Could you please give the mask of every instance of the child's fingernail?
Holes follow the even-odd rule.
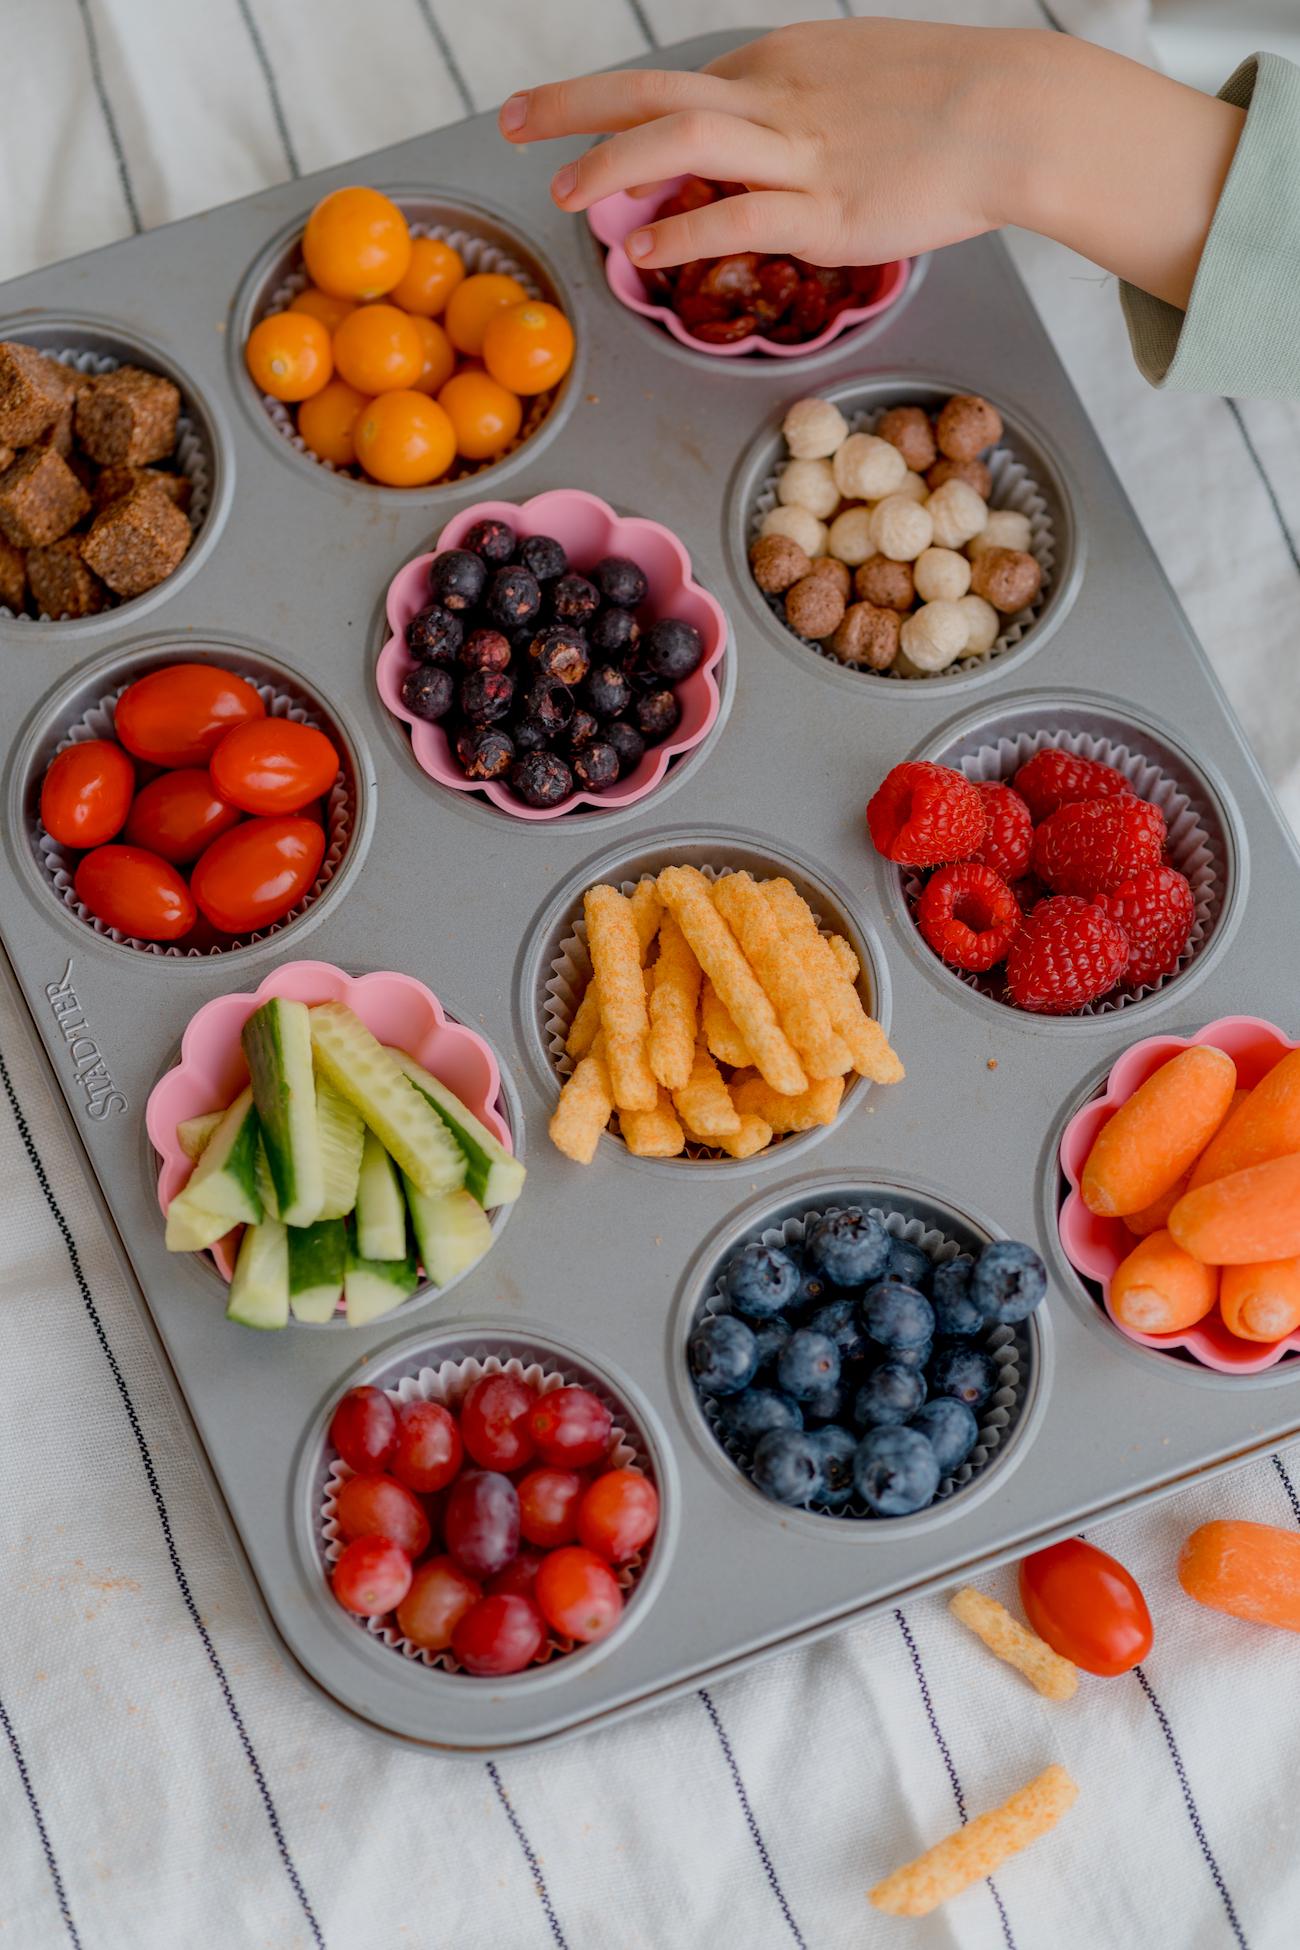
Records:
[[[500,125],[505,131],[514,132],[523,128],[527,118],[528,96],[526,92],[518,92],[509,97],[504,104],[500,113]]]
[[[554,199],[561,200],[571,194],[577,182],[577,169],[575,164],[569,163],[560,168],[553,177],[551,188]]]
[[[635,259],[644,258],[652,251],[654,243],[653,233],[648,229],[641,229],[631,232],[625,241],[628,255]]]

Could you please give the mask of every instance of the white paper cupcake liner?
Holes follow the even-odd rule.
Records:
[[[192,533],[191,549],[206,519],[211,500],[211,457],[207,443],[185,411],[183,394],[173,457],[177,471],[190,480],[192,487],[191,502],[187,514]],[[94,353],[74,347],[47,351],[43,355],[84,374],[97,376],[117,369],[124,362],[112,356]],[[43,613],[37,619],[0,604],[0,619],[29,623],[50,623],[62,620]],[[132,599],[113,599],[110,594],[109,608],[120,608]]]
[[[510,254],[477,234],[457,228],[413,221],[409,225],[411,237],[430,237],[446,243],[458,252],[466,266],[467,275],[487,273],[513,276],[532,299],[545,296],[534,276]],[[554,390],[525,399],[523,418],[517,435],[501,452],[484,461],[455,460],[447,475],[434,485],[468,479],[490,470],[515,451],[542,425],[556,399]],[[276,430],[305,460],[345,479],[365,482],[367,478],[359,467],[339,467],[312,452],[298,432],[291,407],[263,393],[261,403]],[[301,263],[276,285],[258,315],[259,319],[284,310],[312,281]]]
[[[941,1481],[929,1510],[948,1500],[990,1469],[1019,1419],[1025,1404],[1031,1368],[1031,1341],[1026,1325],[993,1327],[976,1343],[999,1367],[999,1384],[980,1412],[977,1445],[958,1470]],[[964,1249],[942,1231],[925,1226],[921,1220],[873,1205],[862,1208],[885,1225],[891,1235],[922,1248],[938,1265],[952,1260]],[[789,1249],[801,1247],[808,1228],[828,1214],[845,1209],[834,1205],[824,1209],[811,1208],[755,1235],[765,1245]],[[748,1479],[750,1468],[741,1445],[723,1439],[717,1420],[720,1402],[700,1394],[698,1399],[713,1436],[730,1461]],[[855,1499],[842,1509],[828,1510],[811,1503],[805,1506],[811,1513],[832,1520],[885,1522]],[[703,1302],[698,1319],[732,1310],[718,1283]],[[827,1302],[836,1296],[831,1288]]]
[[[825,644],[792,634],[802,646],[842,667],[866,676],[912,681],[976,670],[1014,650],[1039,618],[1050,595],[1058,555],[1050,507],[1030,471],[1009,446],[999,444],[984,456],[993,480],[988,503],[990,510],[1011,510],[1024,514],[1030,522],[1030,550],[1042,570],[1042,586],[1032,605],[1002,622],[1001,633],[987,652],[959,658],[939,672],[894,668],[879,673],[864,665],[844,664]],[[781,470],[780,465],[766,477],[754,501],[749,526],[749,544],[757,540],[763,518],[778,502],[777,486]],[[882,405],[861,411],[847,419],[850,433],[873,432],[888,407]],[[765,595],[769,607],[787,629],[783,598],[779,595]]]
[[[1136,795],[1161,809],[1167,824],[1166,861],[1189,881],[1195,902],[1195,923],[1175,970],[1152,983],[1120,986],[1073,1013],[1081,1017],[1104,1017],[1161,990],[1195,960],[1223,906],[1226,864],[1188,790],[1140,751],[1121,741],[1081,732],[1067,733],[1045,731],[1001,737],[956,761],[959,769],[974,782],[1010,781],[1016,770],[1038,752],[1051,747],[1112,766],[1126,778]],[[966,985],[998,1000],[1004,999],[1004,979],[1001,967],[984,974],[953,970]],[[902,870],[902,889],[914,919],[926,876],[915,870]]]
[[[340,866],[352,835],[356,810],[353,793],[345,774],[338,775],[326,798],[326,850],[311,892],[273,926],[206,947],[148,941],[126,935],[99,919],[76,897],[73,856],[37,824],[34,838],[39,865],[55,896],[72,915],[103,938],[158,957],[199,959],[232,951],[272,937],[307,910],[322,895]],[[95,739],[114,739],[114,707],[129,685],[128,680],[87,708],[57,744],[55,755],[70,746]],[[265,683],[254,685],[270,716],[310,725],[329,734],[329,727],[305,704]]]
[[[633,1468],[648,1476],[653,1475],[648,1454],[620,1402],[595,1380],[554,1364],[526,1363],[515,1357],[503,1361],[494,1354],[424,1366],[384,1390],[394,1404],[415,1400],[435,1401],[455,1411],[480,1378],[503,1373],[522,1380],[544,1394],[566,1385],[580,1385],[602,1399],[614,1417],[607,1468]],[[338,1489],[354,1472],[336,1456],[327,1469],[317,1513],[317,1540],[328,1571],[346,1548],[336,1517]],[[412,1644],[384,1614],[354,1622],[404,1658],[444,1672],[460,1673],[463,1669],[450,1650],[434,1653]],[[552,1632],[540,1657],[527,1670],[532,1670],[576,1649],[576,1641]],[[640,1553],[614,1571],[625,1598],[637,1583],[646,1560]]]

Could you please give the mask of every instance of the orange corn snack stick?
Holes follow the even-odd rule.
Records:
[[[729,1013],[718,997],[711,982],[706,977],[701,985],[700,999],[701,1028],[710,1053],[719,1061],[734,1067],[748,1066],[753,1062],[750,1051]]]
[[[1088,1209],[1103,1218],[1139,1211],[1160,1197],[1191,1165],[1223,1119],[1236,1084],[1236,1067],[1226,1053],[1209,1046],[1194,1046],[1180,1052],[1145,1081],[1115,1113],[1096,1138],[1082,1175],[1081,1194]]]
[[[635,1156],[668,1157],[679,1155],[685,1146],[685,1135],[667,1093],[661,1087],[655,1108],[648,1110],[620,1110],[620,1128],[628,1150]]]
[[[993,1874],[1004,1861],[1050,1831],[1077,1798],[1077,1785],[1058,1762],[1011,1796],[1001,1807],[978,1816],[874,1887],[868,1894],[873,1906],[891,1915],[924,1916],[978,1880]]]
[[[573,1019],[565,1045],[567,1053],[576,1060],[588,1052],[600,1025],[599,985],[594,976],[590,979]],[[662,908],[653,879],[640,881],[629,898],[644,963],[659,926]]]
[[[1078,1688],[1078,1672],[1073,1663],[1050,1648],[1038,1635],[1019,1622],[1001,1603],[972,1587],[962,1587],[949,1600],[949,1611],[981,1640],[994,1655],[1019,1671],[1042,1697],[1060,1701],[1072,1699]]]
[[[579,1063],[564,1085],[548,1127],[551,1140],[561,1152],[575,1162],[585,1164],[592,1162],[600,1135],[604,1130],[614,1107],[610,1076],[603,1056],[589,1052]]]
[[[594,977],[600,984],[601,1025],[606,1039],[606,1059],[616,1105],[621,1109],[654,1110],[658,1102],[658,1084],[650,1067],[647,1052],[649,1027],[637,931],[630,901],[612,886],[598,885],[588,890],[583,901]]]
[[[775,1090],[796,1094],[804,1089],[808,1081],[798,1057],[780,1025],[774,1009],[725,920],[714,906],[710,884],[696,868],[671,866],[660,872],[657,885],[665,906],[672,912],[697,958],[751,1050],[755,1064]]]
[[[697,1032],[697,1013],[702,976],[699,964],[672,914],[667,914],[659,925],[659,955],[653,966],[653,984],[649,998],[650,1033],[648,1050],[650,1066],[660,1084],[670,1092],[683,1087],[690,1078],[694,1058]]]
[[[855,986],[845,976],[835,953],[821,935],[811,910],[788,879],[778,878],[763,883],[763,891],[783,932],[803,956],[814,977],[832,1023],[849,1048],[855,1072],[881,1085],[901,1081],[905,1069],[876,1021],[867,1015]]]
[[[1187,1192],[1173,1209],[1168,1228],[1181,1246],[1196,1258],[1219,1266],[1300,1257],[1300,1154],[1292,1154],[1247,1168]]]
[[[1177,1332],[1211,1313],[1219,1293],[1219,1268],[1203,1264],[1184,1251],[1166,1230],[1159,1230],[1140,1240],[1113,1275],[1110,1288],[1110,1309],[1120,1323],[1141,1333],[1164,1334]]]
[[[1300,1049],[1285,1055],[1230,1114],[1196,1163],[1192,1174],[1191,1189],[1281,1156],[1300,1153]]]
[[[1245,1520],[1216,1520],[1199,1527],[1185,1540],[1178,1562],[1178,1580],[1189,1597],[1208,1607],[1247,1621],[1300,1632],[1300,1533]]]
[[[784,934],[758,885],[748,873],[737,872],[714,883],[713,902],[736,936],[745,955],[776,1010],[783,1030],[794,1046],[810,1078],[817,1079],[844,1074],[852,1067],[850,1050],[831,1025],[829,1015],[805,956]]]
[[[1271,1342],[1282,1339],[1300,1327],[1300,1256],[1242,1265],[1229,1265],[1223,1269],[1219,1297],[1220,1311],[1226,1328],[1237,1337],[1258,1342]]]
[[[725,1135],[708,1137],[694,1130],[688,1125],[684,1125],[687,1140],[722,1151],[731,1157],[744,1160],[764,1150],[773,1138],[771,1127],[762,1119],[751,1113],[740,1117],[738,1131]]]
[[[674,1106],[678,1114],[703,1141],[710,1142],[739,1133],[740,1115],[713,1059],[701,1037],[695,1048],[691,1070],[686,1085],[673,1093]]]
[[[762,1077],[732,1083],[731,1097],[738,1113],[758,1116],[768,1123],[774,1132],[786,1134],[831,1124],[837,1114],[843,1094],[844,1084],[842,1077],[816,1080],[802,1093],[788,1096],[773,1090]]]
[[[825,938],[843,978],[851,984],[856,984],[861,968],[859,959],[849,943],[841,936],[833,934]]]

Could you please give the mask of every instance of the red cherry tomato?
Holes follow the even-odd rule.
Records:
[[[570,1468],[582,1468],[601,1461],[607,1452],[612,1424],[611,1413],[593,1393],[576,1385],[553,1390],[539,1397],[529,1417],[529,1429],[538,1454],[544,1462]]]
[[[451,1640],[454,1654],[466,1671],[476,1675],[501,1676],[523,1670],[542,1650],[546,1640],[546,1624],[535,1602],[523,1595],[499,1593],[482,1599],[460,1618]]]
[[[652,1538],[658,1525],[659,1499],[653,1484],[641,1472],[632,1469],[617,1469],[603,1474],[585,1491],[577,1514],[577,1534],[584,1547],[617,1564],[634,1557]]]
[[[114,715],[117,738],[135,756],[166,768],[205,764],[218,742],[233,725],[265,717],[265,706],[253,685],[235,673],[208,664],[180,663],[151,672],[128,687],[116,705]]]
[[[534,1599],[537,1573],[545,1557],[543,1550],[525,1545],[505,1567],[488,1579],[484,1587],[486,1594],[513,1593]]]
[[[159,774],[137,794],[127,819],[123,837],[129,843],[147,847],[176,866],[193,863],[211,842],[240,821],[240,810],[216,796],[205,768],[185,768]]]
[[[472,1576],[484,1578],[502,1569],[516,1554],[520,1537],[518,1495],[508,1477],[495,1472],[474,1470],[461,1473],[450,1492],[442,1521],[447,1552]]]
[[[197,860],[190,880],[195,902],[210,922],[222,932],[240,933],[268,926],[281,918],[304,897],[316,879],[325,850],[325,831],[310,818],[291,816],[277,819],[257,818],[245,820],[212,843]]]
[[[534,1448],[527,1419],[538,1398],[535,1390],[522,1380],[506,1374],[485,1376],[473,1386],[461,1407],[461,1435],[470,1457],[484,1469],[509,1471],[520,1467],[532,1459]]]
[[[483,1595],[480,1585],[447,1556],[439,1556],[419,1565],[414,1572],[409,1590],[397,1607],[397,1623],[402,1633],[415,1644],[428,1651],[440,1651],[450,1646],[455,1628],[460,1619]]]
[[[536,1600],[546,1620],[558,1632],[582,1643],[591,1642],[605,1636],[619,1619],[623,1606],[622,1593],[609,1566],[591,1551],[577,1546],[568,1546],[550,1553],[539,1568],[536,1584]]]
[[[96,739],[69,746],[52,760],[43,779],[40,801],[40,818],[47,831],[60,844],[81,850],[101,845],[114,838],[127,819],[135,784],[134,768],[128,755],[113,741]]]
[[[585,1479],[576,1472],[543,1465],[529,1472],[518,1484],[521,1534],[529,1542],[549,1549],[574,1541],[578,1534],[578,1508],[586,1488]]]
[[[367,1535],[350,1542],[334,1566],[331,1581],[335,1597],[346,1610],[363,1617],[378,1616],[390,1611],[401,1603],[412,1581],[412,1566],[408,1554],[388,1538]]]
[[[1028,1556],[1019,1566],[1019,1592],[1029,1623],[1051,1648],[1092,1674],[1113,1677],[1133,1669],[1148,1653],[1153,1641],[1152,1620],[1138,1584],[1123,1565],[1091,1544],[1075,1539],[1069,1539]]]
[[[325,734],[316,728],[287,719],[266,717],[240,724],[225,733],[211,755],[209,767],[213,788],[225,801],[251,814],[275,815],[295,812],[327,792],[339,770],[338,752]]]
[[[385,1537],[402,1548],[413,1560],[421,1555],[430,1542],[430,1526],[425,1512],[415,1496],[393,1477],[379,1474],[352,1475],[339,1489],[336,1498],[336,1514],[340,1531],[349,1540],[367,1536]]]
[[[329,1428],[329,1440],[343,1461],[357,1474],[376,1473],[383,1470],[392,1451],[396,1430],[396,1415],[393,1405],[383,1391],[372,1386],[359,1386],[348,1391],[337,1405]]]
[[[146,940],[171,941],[186,935],[196,922],[195,903],[183,879],[167,861],[140,847],[110,843],[85,854],[74,873],[74,888],[78,899],[101,921],[128,936]]]
[[[409,1489],[421,1495],[445,1489],[459,1471],[463,1457],[463,1445],[455,1419],[442,1404],[418,1399],[402,1403],[397,1411],[395,1440],[390,1467],[394,1476]]]

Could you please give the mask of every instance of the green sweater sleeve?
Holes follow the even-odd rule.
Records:
[[[1122,282],[1121,301],[1135,358],[1144,376],[1154,385],[1183,391],[1256,397],[1300,399],[1300,68],[1267,52],[1246,59],[1219,91],[1220,99],[1247,110],[1247,118],[1212,222],[1186,312]]]

